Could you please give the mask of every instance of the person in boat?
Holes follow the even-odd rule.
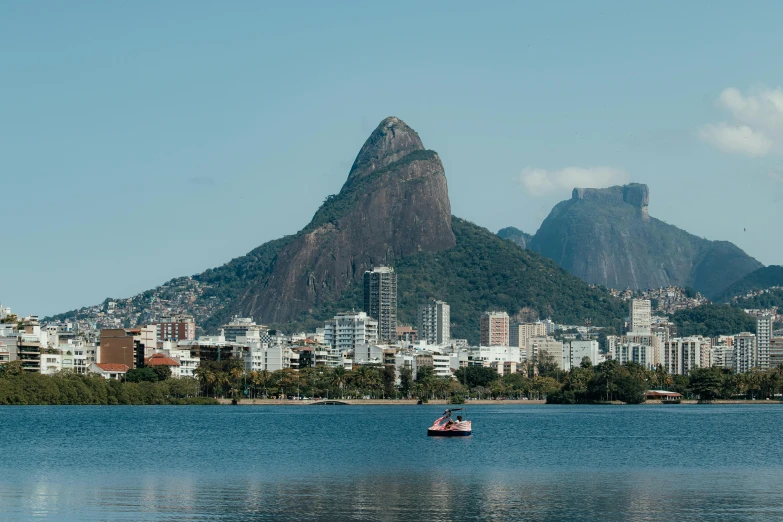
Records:
[[[454,422],[451,418],[451,411],[447,409],[445,413],[449,418],[444,426],[445,428],[449,428],[450,426],[454,424]]]
[[[459,415],[457,417],[457,422],[462,422],[462,417],[463,416]]]

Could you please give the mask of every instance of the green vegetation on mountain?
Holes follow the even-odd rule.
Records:
[[[455,247],[441,252],[423,252],[398,260],[394,267],[398,277],[398,319],[401,324],[416,324],[418,308],[430,298],[445,300],[450,305],[452,338],[467,338],[473,345],[478,343],[480,313],[490,310],[506,311],[512,316],[524,309],[542,318],[551,317],[554,321],[571,324],[582,324],[590,317],[594,325],[619,327],[627,314],[625,303],[567,273],[552,261],[533,252],[521,250],[512,243],[500,238],[486,229],[464,220],[452,217],[452,228],[457,241]],[[361,285],[354,284],[344,291],[339,300],[305,314],[292,323],[275,323],[274,326],[286,331],[315,328],[339,311],[360,310],[362,306]]]
[[[397,263],[399,316],[401,321],[414,325],[418,306],[430,298],[442,299],[451,305],[452,337],[466,338],[472,343],[478,343],[478,324],[480,313],[490,310],[506,311],[512,316],[525,309],[531,310],[541,318],[551,317],[554,321],[570,324],[583,324],[587,318],[592,318],[593,324],[605,326],[617,325],[626,315],[626,306],[620,301],[570,275],[552,261],[532,252],[522,250],[485,229],[467,221],[454,217],[451,222],[457,241],[456,247],[443,252],[424,253],[404,259]]]
[[[777,308],[783,310],[783,289],[773,289],[761,294],[748,298],[739,299],[732,301],[732,305],[744,309],[764,309]]]
[[[729,335],[744,332],[756,333],[756,323],[755,319],[740,309],[729,305],[707,304],[692,308],[680,310],[671,315],[671,320],[677,327],[679,336],[698,336],[715,337],[721,335]]]
[[[783,266],[774,265],[760,268],[748,274],[724,290],[715,300],[721,302],[727,302],[738,296],[743,296],[750,292],[762,290],[777,286],[783,287]]]

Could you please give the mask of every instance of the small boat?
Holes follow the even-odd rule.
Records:
[[[462,414],[457,416],[456,420],[451,419],[452,412],[459,411],[466,413],[464,408],[456,408],[452,410],[447,409],[441,417],[440,417],[429,427],[427,432],[428,436],[470,436],[472,432],[472,426],[471,421],[462,419]]]

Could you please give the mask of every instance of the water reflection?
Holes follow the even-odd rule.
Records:
[[[59,520],[172,520],[176,519],[245,520],[364,520],[424,519],[436,521],[465,520],[627,520],[641,522],[680,520],[752,520],[780,518],[783,495],[772,486],[779,477],[735,470],[728,479],[711,479],[689,472],[632,474],[628,473],[576,474],[559,473],[543,476],[539,473],[532,482],[523,475],[477,479],[434,474],[392,475],[343,480],[260,482],[251,477],[218,483],[208,483],[192,477],[148,477],[136,484],[88,489],[64,481],[4,486],[0,495],[4,516],[8,518],[55,518]]]

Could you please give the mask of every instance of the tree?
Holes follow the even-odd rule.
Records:
[[[244,374],[243,368],[235,367],[230,368],[229,374],[231,378],[231,388],[232,398],[236,400],[239,394],[239,383]]]
[[[723,387],[724,379],[720,369],[714,367],[710,368],[695,368],[690,373],[690,386],[694,393],[699,395],[700,400],[711,400],[719,396]]]
[[[490,386],[492,382],[497,381],[499,377],[498,373],[494,369],[481,366],[468,366],[456,370],[455,375],[458,381],[469,388],[474,388],[479,386],[484,387]]]
[[[209,395],[209,388],[215,381],[215,376],[213,371],[206,365],[200,365],[194,370],[194,374],[204,388],[205,395]]]
[[[538,353],[535,362],[539,375],[549,376],[558,374],[560,370],[560,366],[554,355],[551,354],[546,350],[541,349]]]
[[[152,366],[153,370],[157,376],[157,381],[164,381],[170,378],[172,374],[170,367],[163,365]]]
[[[339,366],[332,369],[332,384],[339,390],[340,394],[340,398],[344,398],[344,388],[347,382],[348,378],[347,372],[343,366]]]
[[[412,389],[413,380],[412,375],[412,369],[407,367],[403,367],[400,371],[400,391],[405,397],[409,397]]]
[[[417,374],[416,381],[419,382],[424,381],[430,378],[434,375],[434,366],[417,366]]]
[[[157,382],[159,379],[158,373],[151,367],[143,367],[128,370],[125,376],[125,380],[130,383],[149,382]]]

